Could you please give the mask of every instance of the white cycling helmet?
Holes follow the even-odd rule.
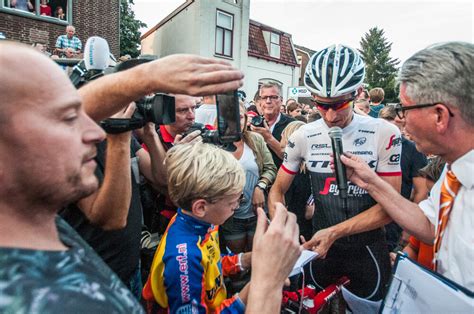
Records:
[[[305,86],[313,93],[321,97],[331,98],[356,92],[358,88],[362,85],[365,77],[365,64],[360,55],[355,49],[339,44],[326,48],[314,54],[310,59],[306,68],[304,82]]]

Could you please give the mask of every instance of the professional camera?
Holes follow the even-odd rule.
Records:
[[[252,125],[256,127],[264,127],[264,122],[265,120],[263,116],[258,115],[251,118],[250,123]]]
[[[219,139],[219,135],[217,130],[211,130],[206,128],[204,124],[198,123],[194,123],[187,131],[182,134],[183,138],[195,131],[198,130],[201,132],[201,137],[203,138],[203,142],[205,143],[209,143],[217,145],[222,145],[221,141]]]
[[[170,124],[175,121],[175,97],[164,94],[158,93],[151,96],[147,96],[135,102],[136,104],[136,109],[133,115],[130,119],[121,119],[112,118],[106,119],[100,122],[101,126],[107,133],[112,134],[121,133],[144,127],[146,123],[151,122],[157,125]]]

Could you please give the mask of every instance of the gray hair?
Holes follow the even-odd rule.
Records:
[[[277,87],[279,94],[279,96],[282,96],[282,88],[281,84],[280,84],[276,82],[271,81],[267,81],[261,85],[259,89],[259,94],[262,89]]]
[[[458,108],[461,112],[465,121],[474,126],[473,94],[474,60],[474,44],[465,42],[449,42],[432,45],[418,52],[407,60],[401,68],[399,73],[398,82],[406,86],[406,94],[409,98],[418,103],[431,103],[438,102]]]

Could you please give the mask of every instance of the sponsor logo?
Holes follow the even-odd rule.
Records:
[[[283,154],[283,161],[287,162],[288,161],[287,154],[285,151]]]
[[[354,155],[371,155],[375,154],[371,151],[353,151],[349,152],[352,153]]]
[[[375,131],[367,130],[358,130],[358,132],[371,134],[375,134]]]
[[[288,142],[287,146],[290,148],[294,148],[295,147],[295,143],[288,140]]]
[[[370,168],[375,168],[377,163],[377,160],[372,160],[367,163],[368,164]]]
[[[187,249],[187,243],[182,243],[184,244],[179,244],[175,247],[178,249],[178,255],[176,258],[177,262],[178,260],[180,275],[180,284],[182,303],[186,303],[190,301],[190,290],[188,270]]]
[[[308,138],[319,136],[323,134],[320,132],[318,133],[316,133],[308,135],[307,138]]]
[[[361,146],[366,143],[367,139],[366,137],[361,137],[363,138],[356,138],[358,139],[354,140],[353,145],[356,146]]]
[[[330,155],[330,153],[323,153],[319,152],[317,153],[311,153],[311,156],[323,156]]]
[[[402,155],[398,154],[394,154],[389,157],[389,161],[393,163],[397,163],[400,162],[400,156]]]
[[[311,147],[312,150],[326,148],[330,148],[330,145],[326,144],[312,144]]]
[[[318,167],[318,163],[319,164],[319,168],[328,168],[330,165],[330,161],[308,161],[309,165],[313,168]]]
[[[216,295],[221,287],[222,283],[221,281],[221,277],[219,276],[218,275],[215,279],[215,285],[212,289],[208,290],[206,290],[206,295],[208,299],[209,300],[213,300]]]
[[[326,195],[330,194],[335,195],[339,195],[339,191],[338,187],[336,183],[336,178],[332,177],[327,177],[329,178],[326,178],[325,184],[323,188],[319,193],[321,195]],[[367,191],[357,186],[358,185],[349,184],[348,189],[348,195],[356,196],[359,197],[363,195],[367,195],[368,193]]]
[[[390,138],[388,146],[384,149],[387,150],[391,149],[389,148],[395,147],[401,145],[401,139],[400,137],[396,137],[396,135],[392,135]]]

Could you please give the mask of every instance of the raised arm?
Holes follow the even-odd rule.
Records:
[[[85,85],[79,90],[86,113],[96,121],[109,117],[130,102],[139,99],[148,94],[158,92],[193,95],[210,95],[237,89],[242,86],[243,73],[231,66],[229,62],[191,55],[177,55],[168,56],[145,64],[140,65],[128,70],[104,76]]]

